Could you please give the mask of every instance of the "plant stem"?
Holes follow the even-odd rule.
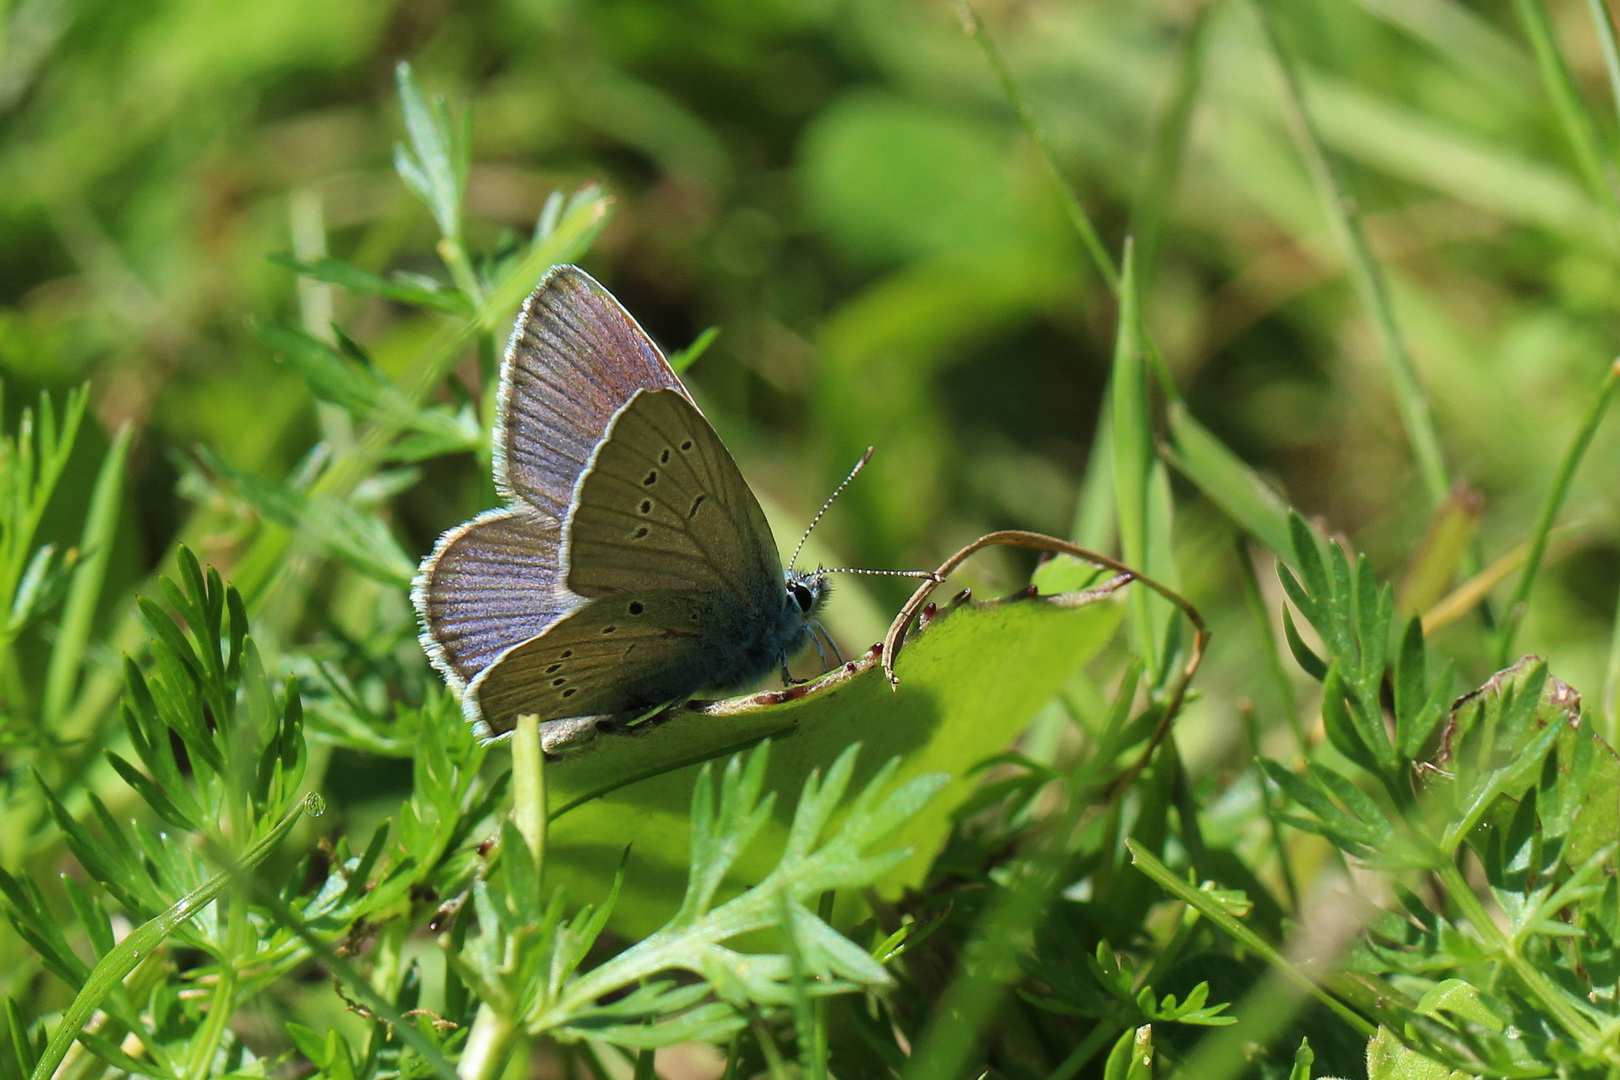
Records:
[[[1517,975],[1527,991],[1538,1001],[1549,1017],[1556,1019],[1568,1034],[1584,1045],[1592,1045],[1598,1034],[1592,1023],[1571,1006],[1540,970],[1520,956],[1513,943],[1502,931],[1456,866],[1448,863],[1440,869],[1439,875],[1451,899],[1479,935],[1498,951],[1502,960]]]
[[[234,997],[236,982],[234,966],[228,961],[219,966],[219,978],[211,996],[206,1018],[191,1041],[190,1059],[186,1064],[187,1080],[205,1080],[214,1073],[214,1062],[228,1021],[234,1010]]]
[[[1568,492],[1572,479],[1604,415],[1620,387],[1620,358],[1610,364],[1569,449],[1561,463],[1532,535],[1530,549],[1511,600],[1503,617],[1496,653],[1497,669],[1507,666],[1517,629],[1522,621],[1528,598],[1547,546],[1556,516]]]
[[[457,288],[465,294],[475,307],[483,304],[487,298],[487,292],[478,278],[463,245],[458,237],[446,236],[437,243],[437,252],[447,268]]]
[[[985,31],[983,24],[969,0],[958,0],[957,9],[965,33],[979,45],[996,76],[1021,125],[1034,144],[1043,163],[1062,192],[1064,209],[1098,271],[1112,291],[1117,293],[1120,285],[1120,273],[1087,213],[1074,187],[1065,176],[1056,156],[994,43]]]
[[[1306,105],[1303,81],[1269,8],[1268,0],[1256,0],[1253,6],[1284,83],[1286,112],[1326,207],[1330,223],[1348,251],[1351,276],[1375,324],[1394,387],[1395,398],[1431,505],[1438,506],[1446,499],[1452,484],[1428,401],[1395,314],[1386,279],[1371,252],[1356,201],[1331,160]]]
[[[1222,931],[1258,956],[1279,973],[1312,996],[1337,1015],[1362,1037],[1371,1038],[1377,1027],[1321,986],[1280,951],[1263,939],[1240,920],[1214,902],[1212,898],[1174,873],[1148,851],[1133,840],[1126,840],[1134,864],[1169,893],[1187,903]]]
[[[464,1080],[492,1080],[502,1074],[511,1055],[516,1032],[511,1023],[486,1001],[480,1005],[457,1067],[457,1076]]]
[[[512,741],[513,765],[513,822],[528,847],[538,879],[543,877],[547,826],[547,814],[544,769],[544,754],[541,746],[539,718],[528,713],[517,719]]]

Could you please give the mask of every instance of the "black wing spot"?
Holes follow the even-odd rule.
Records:
[[[688,515],[689,520],[695,516],[699,508],[706,499],[706,495],[700,494],[696,496],[691,505]]]
[[[685,440],[680,445],[681,452],[688,452],[692,450],[694,445],[693,440]]]
[[[638,540],[643,539],[649,535],[650,529],[646,526],[640,526],[631,537]]]
[[[616,625],[610,625],[602,628],[601,634],[606,635],[610,635],[616,632],[617,629]]]
[[[563,666],[559,663],[553,663],[545,669],[545,674],[553,674],[559,670]]]
[[[694,623],[698,622],[700,617],[698,612],[695,610],[689,611],[689,620]]]
[[[566,677],[560,676],[552,681],[552,685],[555,687],[564,685],[567,682]]]
[[[661,464],[666,464],[669,462],[671,455],[671,450],[667,447],[662,450],[659,460]]]
[[[649,472],[642,482],[644,486],[652,486],[657,482],[658,476],[657,469],[648,471]]]
[[[640,513],[644,515],[650,514],[653,508],[653,502],[649,499],[644,499],[641,503],[639,509]]]
[[[570,649],[567,649],[558,654],[560,659],[568,659],[574,655],[574,650]]]
[[[631,615],[636,616],[641,615],[645,610],[645,605],[639,601],[631,601],[628,606],[628,610]]]
[[[578,688],[572,688],[572,687],[563,691],[561,696],[565,699],[570,698],[578,692]]]

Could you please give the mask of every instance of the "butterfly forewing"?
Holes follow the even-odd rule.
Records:
[[[422,642],[434,664],[456,688],[462,687],[507,648],[537,635],[583,601],[561,589],[558,571],[560,532],[556,523],[531,511],[510,509],[489,512],[443,535],[413,584],[412,597],[423,627]]]
[[[590,276],[570,265],[555,268],[523,305],[502,365],[495,436],[495,483],[504,497],[520,500],[562,522],[580,476],[615,414],[639,388],[668,388],[684,395],[684,389],[660,351],[625,309]]]
[[[684,699],[700,687],[692,685],[692,671],[702,666],[706,647],[701,631],[714,624],[721,601],[710,595],[691,591],[663,591],[647,593],[629,592],[592,600],[536,637],[508,650],[469,686],[466,696],[469,716],[496,734],[511,730],[518,715],[533,713],[542,721],[577,716],[638,713]]]
[[[614,420],[580,485],[564,536],[567,587],[584,597],[625,590],[680,589],[708,591],[734,598],[754,610],[782,604],[783,582],[779,556],[762,510],[714,430],[684,395],[670,390],[649,390],[635,394]]]

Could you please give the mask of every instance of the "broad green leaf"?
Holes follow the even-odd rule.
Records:
[[[1569,866],[1580,866],[1620,835],[1620,755],[1593,730],[1593,723],[1583,721],[1579,693],[1549,674],[1541,684],[1537,700],[1522,700],[1541,662],[1528,656],[1493,677],[1455,705],[1440,748],[1432,762],[1431,784],[1453,785],[1462,791],[1500,772],[1527,772],[1513,784],[1504,784],[1469,840],[1507,825],[1537,770],[1527,759],[1541,747],[1548,724],[1560,727],[1550,751],[1557,755],[1563,802],[1573,804],[1564,860]]]
[[[1386,1028],[1381,1028],[1368,1044],[1367,1061],[1369,1080],[1471,1080],[1473,1074],[1453,1069],[1402,1043]],[[1447,979],[1437,984],[1423,995],[1415,1009],[1416,1015],[1446,1021],[1446,1013],[1493,1031],[1502,1031],[1504,1022],[1486,1006],[1473,986],[1459,979]]]
[[[896,783],[927,773],[945,772],[955,779],[898,840],[912,855],[886,879],[889,890],[919,881],[948,827],[949,815],[978,785],[969,768],[1008,746],[1034,715],[1106,641],[1122,618],[1123,606],[1112,599],[1080,607],[1059,596],[961,605],[941,611],[924,631],[914,631],[898,659],[899,690],[891,691],[872,653],[805,688],[766,693],[687,710],[636,735],[603,735],[549,765],[547,784],[554,816],[548,840],[546,874],[578,897],[599,895],[611,880],[626,844],[631,846],[623,893],[613,917],[618,930],[632,934],[648,933],[671,915],[683,892],[689,843],[688,812],[699,763],[765,738],[775,739],[766,786],[779,793],[773,820],[731,869],[728,881],[740,884],[755,881],[772,866],[794,808],[793,799],[812,770],[827,768],[850,743],[863,743],[853,785],[859,789],[888,758],[904,759]]]

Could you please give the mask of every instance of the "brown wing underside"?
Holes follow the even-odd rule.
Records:
[[[704,634],[712,631],[721,608],[712,597],[693,591],[623,592],[592,600],[536,637],[508,650],[469,686],[466,696],[471,719],[483,721],[495,735],[512,729],[517,716],[533,712],[543,721],[568,717],[643,711],[690,695],[710,682]]]
[[[780,558],[762,510],[713,428],[683,395],[671,390],[648,390],[635,394],[615,418],[583,481],[565,532],[566,583],[579,595],[596,596],[619,590],[687,589],[721,593],[755,607],[781,602],[782,580]]]

